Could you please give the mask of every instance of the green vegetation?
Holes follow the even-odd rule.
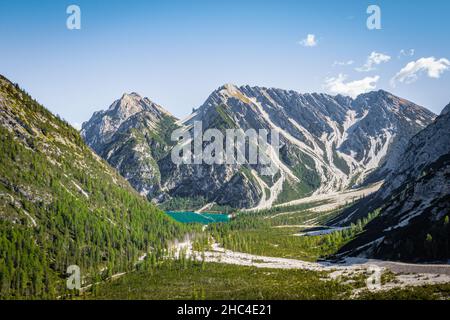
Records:
[[[159,126],[159,130],[162,134],[161,138],[164,143],[168,145],[174,145],[177,143],[174,141],[172,141],[171,136],[172,132],[178,128],[178,126],[176,123],[176,119],[171,116],[164,116],[162,120],[160,121]],[[162,158],[162,156],[158,158],[155,154],[155,158],[158,159]]]
[[[193,197],[189,198],[185,197],[174,197],[166,201],[159,206],[162,210],[169,211],[177,211],[175,210],[182,211],[193,211],[197,210],[202,207],[207,203],[206,199],[200,196],[198,197]]]
[[[294,233],[299,233],[299,228],[261,228],[254,230],[238,231],[230,232],[225,235],[214,231],[215,239],[224,247],[235,251],[253,253],[251,254],[298,259],[308,261],[316,261],[320,258],[336,252],[348,239],[348,236],[337,232],[330,235],[313,237],[306,237],[294,236]]]
[[[246,215],[265,216],[271,216],[278,213],[295,212],[303,213],[307,211],[307,209],[314,208],[314,207],[328,203],[327,201],[314,201],[316,202],[311,202],[294,205],[275,206],[271,208],[262,210],[253,211],[250,213],[245,213]]]
[[[208,211],[214,213],[220,213],[231,214],[235,212],[236,212],[236,208],[233,207],[228,205],[221,205],[214,203]]]
[[[450,283],[445,283],[447,284],[430,285],[402,288],[397,288],[386,291],[374,292],[364,291],[356,298],[364,300],[450,300]]]
[[[243,175],[254,185],[259,185],[256,179],[252,173],[250,169],[244,166],[242,166],[239,170],[239,174]]]
[[[450,231],[449,216],[447,215],[443,217],[429,229],[429,233],[426,234],[424,244],[423,242],[424,254],[429,259],[444,260],[448,255],[450,251]],[[413,251],[409,245],[407,248],[409,255]],[[421,249],[419,245],[418,251]]]
[[[422,300],[443,299],[450,299],[450,284],[410,287],[377,292],[362,290],[365,285],[366,276],[362,274],[345,282],[338,280],[331,280],[326,272],[261,268],[249,267],[199,261],[194,262],[188,259],[168,260],[157,262],[148,260],[139,266],[139,270],[128,274],[115,280],[100,284],[93,289],[84,293],[79,299],[138,299],[171,300],[187,299],[202,300],[269,299],[291,300],[304,299],[329,299],[338,300],[354,298],[359,299],[418,299]],[[361,290],[355,297],[355,289]]]
[[[327,274],[317,272],[300,270],[260,269],[255,268],[223,264],[186,261],[166,261],[151,269],[132,273],[109,283],[99,286],[94,295],[88,295],[89,298],[98,299],[230,299],[340,299],[348,297],[351,287],[331,280],[326,281],[322,280]]]
[[[333,161],[334,165],[338,168],[343,172],[348,175],[350,174],[350,169],[348,166],[347,162],[339,156],[334,145],[333,146]]]
[[[285,203],[302,197],[308,195],[302,191],[301,188],[286,180],[284,182],[283,180],[283,185],[282,190],[275,201],[275,204]]]
[[[379,209],[358,221],[347,229],[338,230],[325,235],[315,236],[297,236],[300,230],[306,229],[308,227],[285,224],[278,224],[282,216],[273,218],[260,212],[239,214],[237,218],[227,223],[223,223],[211,225],[209,229],[213,238],[217,241],[224,247],[236,251],[245,252],[260,255],[300,259],[302,260],[313,261],[329,256],[337,252],[342,246],[364,230],[364,226],[372,220],[378,215]],[[301,212],[297,215],[310,214],[307,212]]]
[[[54,116],[24,92],[3,78],[0,79],[0,193],[0,298],[53,298],[65,291],[64,287],[67,267],[72,264],[80,266],[87,282],[99,276],[101,269],[104,277],[119,272],[132,270],[139,256],[152,249],[163,249],[168,240],[181,236],[193,228],[177,223],[137,194],[122,177],[96,156],[83,142],[78,132],[65,122]]]
[[[216,107],[216,111],[219,116],[215,121],[216,122],[218,126],[210,125],[211,128],[215,128],[220,130],[236,128],[237,126],[233,119],[231,117],[227,112],[227,106],[225,105],[220,105]]]
[[[171,135],[173,131],[180,127],[176,123],[176,119],[171,116],[164,116],[158,124],[158,128],[150,130],[148,128],[144,127],[138,130],[136,129],[131,129],[133,132],[132,137],[138,137],[140,145],[150,146],[149,151],[155,161],[159,161],[170,153],[171,147],[177,143],[171,140]],[[155,162],[156,168],[158,168],[156,163]]]
[[[282,190],[277,199],[276,204],[284,203],[287,202],[304,197],[310,194],[320,186],[320,177],[314,169],[315,167],[315,162],[310,156],[298,150],[290,149],[288,151],[287,147],[283,147],[280,153],[281,159],[287,164],[292,167],[294,175],[299,178],[300,182],[296,183],[284,181]]]

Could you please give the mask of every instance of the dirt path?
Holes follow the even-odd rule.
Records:
[[[435,284],[450,283],[450,264],[435,265],[425,264],[414,264],[357,258],[347,258],[341,263],[336,263],[327,261],[321,262],[310,262],[294,259],[281,258],[256,255],[228,250],[221,247],[216,243],[212,244],[212,249],[203,253],[193,251],[190,239],[185,239],[185,241],[174,244],[172,248],[174,256],[178,257],[182,254],[197,260],[203,260],[209,262],[223,263],[244,266],[250,266],[258,268],[285,269],[301,269],[321,272],[322,271],[329,272],[329,279],[337,279],[344,276],[349,277],[356,276],[363,273],[369,276],[374,267],[383,272],[388,270],[394,273],[396,280],[380,287],[376,290],[386,290],[394,288]]]

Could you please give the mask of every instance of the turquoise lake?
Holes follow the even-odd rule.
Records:
[[[202,213],[197,213],[188,211],[178,212],[170,211],[165,212],[174,219],[180,222],[185,223],[200,223],[205,225],[207,224],[221,222],[228,222],[230,219],[227,214]]]

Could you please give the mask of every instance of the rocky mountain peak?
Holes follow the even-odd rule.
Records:
[[[450,103],[441,111],[441,115],[444,115],[450,113]]]
[[[135,92],[130,93],[124,93],[121,98],[115,101],[109,108],[105,113],[112,117],[120,118],[125,120],[134,115],[141,112],[145,111],[160,115],[161,114],[165,114],[171,116],[169,112],[159,105],[155,103],[147,97],[143,97],[139,94]]]
[[[137,118],[141,115],[146,118],[151,127],[155,127],[163,118],[167,118],[176,119],[171,114],[162,107],[146,97],[143,97],[135,92],[130,93],[124,93],[121,98],[112,103],[107,110],[94,113],[91,119],[87,122],[83,123],[82,127],[81,134],[89,145],[96,150],[96,148],[105,143],[110,141],[111,137],[123,126],[127,127],[137,125],[135,120],[140,121]],[[127,125],[131,120],[134,124]]]
[[[239,87],[233,84],[229,83],[220,87],[215,91],[214,91],[212,95],[216,94],[217,95],[225,99],[235,97],[242,93]]]
[[[234,91],[238,90],[238,86],[234,85],[236,84],[230,83],[226,83],[228,84],[224,84],[221,88],[222,89],[224,89],[231,93],[236,92]]]
[[[146,104],[143,98],[138,94],[134,92],[130,94],[124,93],[121,98],[113,103],[108,110],[111,115],[119,118],[126,119],[135,114],[140,112],[144,110]]]
[[[126,93],[124,93],[124,96],[128,96],[135,97],[141,99],[142,99],[141,95],[139,93],[135,92],[132,92],[128,94]]]

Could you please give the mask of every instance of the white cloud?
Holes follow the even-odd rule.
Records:
[[[316,39],[314,34],[308,34],[307,37],[299,42],[302,45],[306,47],[312,47],[317,46],[318,43]]]
[[[353,98],[357,97],[360,94],[368,92],[375,89],[378,81],[380,77],[378,76],[370,77],[366,77],[363,79],[349,82],[345,82],[347,76],[339,73],[338,77],[333,77],[325,79],[325,87],[330,93],[335,94],[340,94],[352,97]]]
[[[391,80],[391,84],[394,88],[397,82],[406,83],[408,84],[416,81],[421,73],[426,72],[429,78],[439,78],[441,74],[445,71],[449,70],[450,65],[450,61],[448,59],[442,58],[438,60],[432,56],[427,58],[421,58],[415,61],[411,61],[394,76]]]
[[[82,129],[82,125],[80,123],[76,122],[72,123],[72,126],[79,131]]]
[[[333,67],[336,66],[348,66],[354,64],[354,61],[353,60],[349,60],[347,61],[334,61],[333,66]]]
[[[374,51],[369,55],[365,64],[361,67],[355,69],[356,71],[365,72],[371,71],[375,70],[375,65],[378,65],[382,63],[387,62],[391,59],[391,57],[382,53],[378,53]]]
[[[414,55],[415,53],[415,49],[411,49],[407,50],[401,49],[398,57],[399,59],[403,57],[410,57]]]

